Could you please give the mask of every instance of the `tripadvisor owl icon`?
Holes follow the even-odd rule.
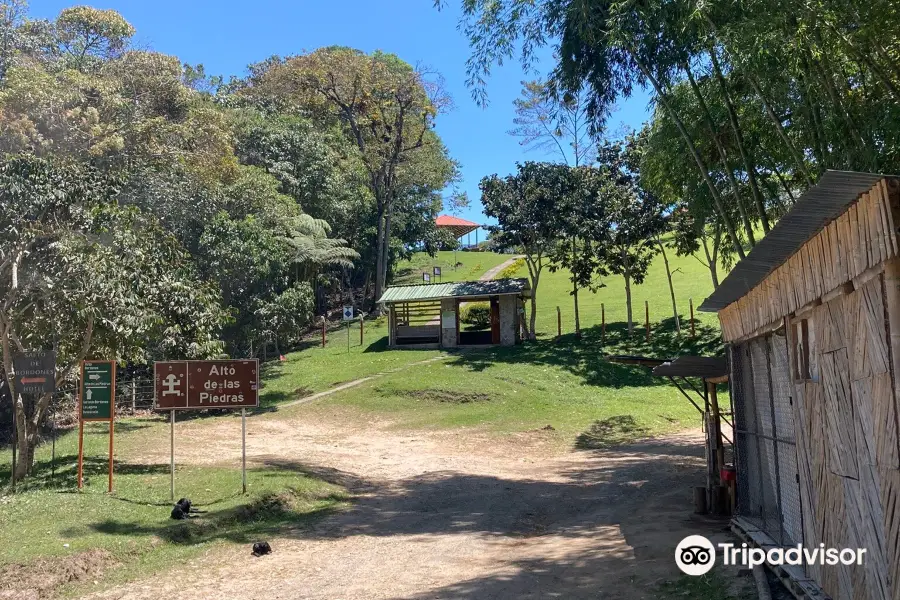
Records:
[[[676,564],[683,573],[693,576],[700,576],[710,571],[715,564],[715,547],[707,538],[697,535],[693,535],[685,538],[676,546],[675,555]]]

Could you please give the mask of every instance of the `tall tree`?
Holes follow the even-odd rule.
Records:
[[[380,296],[386,284],[389,263],[392,225],[396,200],[414,172],[419,158],[424,159],[430,148],[444,154],[440,140],[432,131],[435,118],[451,106],[441,79],[423,69],[414,68],[393,55],[377,52],[371,55],[349,48],[331,47],[287,59],[270,67],[244,91],[252,97],[267,97],[305,111],[324,121],[332,120],[340,123],[357,147],[368,175],[368,181],[376,206],[376,249],[375,298]]]
[[[515,127],[507,133],[520,139],[520,144],[529,150],[542,152],[557,159],[564,164],[575,167],[593,164],[596,160],[597,150],[592,123],[588,115],[587,96],[582,90],[560,92],[552,83],[534,80],[522,82],[522,90],[519,98],[514,101],[516,116],[514,120]],[[579,208],[567,218],[567,238],[559,243],[554,263],[570,267],[576,331],[580,338],[580,315],[578,297],[579,288],[589,284],[591,276],[576,272],[580,265],[589,265],[591,261],[586,232],[581,229],[586,213]]]
[[[567,167],[550,163],[527,162],[517,165],[517,173],[501,178],[495,174],[482,179],[479,186],[482,193],[481,201],[487,216],[497,220],[497,225],[487,227],[492,235],[492,241],[502,247],[516,247],[524,254],[531,284],[529,322],[525,329],[529,339],[535,339],[536,331],[537,297],[541,274],[558,240],[560,228],[559,219],[569,191],[565,183],[567,178],[560,174],[568,171]]]

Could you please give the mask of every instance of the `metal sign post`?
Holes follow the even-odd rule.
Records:
[[[175,440],[175,411],[173,408],[170,412],[170,498],[174,503],[175,493],[175,460],[174,456]]]
[[[230,409],[241,408],[242,428],[242,489],[245,494],[247,489],[246,464],[246,407],[259,407],[259,363],[257,359],[239,360],[171,361],[156,362],[154,366],[154,410],[170,410],[170,493],[173,501],[175,496],[175,462],[174,458],[175,438],[175,410]]]
[[[246,408],[241,408],[242,432],[242,494],[247,494],[246,464]]]
[[[83,489],[84,422],[105,422],[109,423],[109,457],[108,492],[112,493],[113,485],[113,474],[115,399],[115,385],[116,365],[115,361],[82,361],[81,368],[81,380],[79,400],[79,447],[78,470],[78,488]]]

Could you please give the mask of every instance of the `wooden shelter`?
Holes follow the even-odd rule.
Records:
[[[471,281],[389,287],[378,301],[388,308],[389,322],[389,347],[447,348],[498,345],[514,345],[520,341],[520,319],[523,307],[523,299],[530,295],[530,286],[527,279],[500,279],[484,281]],[[489,302],[490,311],[489,331],[466,331],[462,326],[460,318],[462,304],[479,301]]]
[[[822,590],[834,599],[900,600],[900,448],[898,444],[898,387],[900,372],[900,252],[897,226],[900,222],[900,182],[897,178],[873,174],[828,171],[733,270],[700,308],[717,312],[728,349],[732,401],[735,418],[738,501],[733,525],[741,534],[760,545],[867,549],[865,567],[808,565],[778,569],[791,582],[794,592],[820,598]]]

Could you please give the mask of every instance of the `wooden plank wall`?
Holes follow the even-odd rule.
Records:
[[[897,180],[892,178],[882,180],[865,193],[839,217],[830,223],[747,294],[718,313],[725,341],[729,342],[754,337],[767,327],[781,322],[784,317],[811,303],[900,253],[896,231],[895,221],[899,221],[897,210],[900,205]]]
[[[807,574],[834,598],[858,600],[900,600],[900,450],[893,356],[900,348],[892,347],[891,330],[900,326],[888,318],[893,306],[900,305],[900,290],[892,278],[887,288],[884,275],[878,274],[848,293],[839,295],[801,316],[808,320],[810,335],[810,379],[794,380],[794,413],[797,436],[797,453],[804,526],[804,547],[812,548],[823,542],[827,547],[867,549],[865,567],[809,566]],[[793,339],[795,320],[787,319],[787,329]],[[900,258],[889,264],[900,273]]]

